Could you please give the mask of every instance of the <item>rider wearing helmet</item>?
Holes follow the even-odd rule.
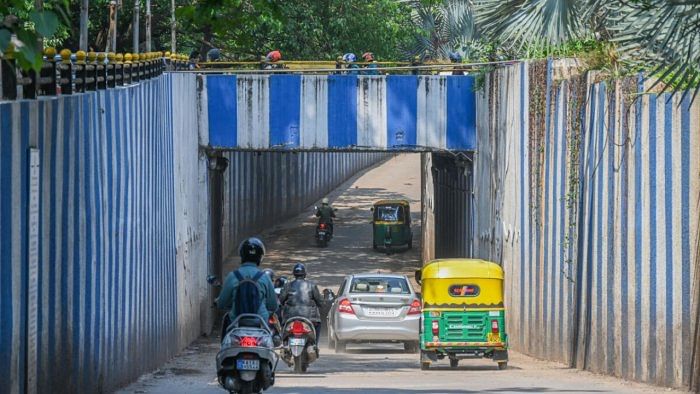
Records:
[[[356,60],[356,57],[354,53],[347,53],[343,55],[342,59],[345,64],[345,68],[348,69],[353,69],[353,70],[354,71],[349,71],[348,74],[354,74],[358,73],[354,70],[359,68],[357,64],[355,64]]]
[[[371,52],[367,52],[362,55],[363,60],[368,63],[365,67],[365,69],[362,73],[365,75],[379,75],[377,68],[378,67],[373,53]]]
[[[310,320],[314,324],[316,331],[316,338],[320,338],[321,322],[319,309],[322,307],[323,299],[319,291],[317,286],[314,282],[306,280],[306,270],[305,265],[301,263],[297,263],[294,267],[292,272],[295,279],[285,285],[280,295],[280,303],[282,307],[284,319],[288,319],[298,316],[304,317]]]
[[[322,201],[321,207],[317,208],[315,216],[319,218],[318,224],[324,223],[328,225],[330,229],[331,234],[333,234],[333,220],[336,216],[335,211],[330,204],[328,198],[323,198]]]
[[[457,52],[450,52],[449,54],[449,58],[451,63],[457,63],[461,64],[462,62],[462,56]],[[464,71],[462,67],[455,67],[453,70],[452,75],[464,75]]]
[[[244,280],[249,279],[254,280],[258,288],[260,301],[257,314],[261,316],[267,322],[270,315],[278,309],[278,304],[274,289],[273,283],[269,276],[264,274],[259,268],[265,253],[265,247],[263,242],[259,239],[255,237],[251,237],[244,240],[239,246],[239,254],[241,258],[241,265],[237,270],[229,273],[225,279],[219,296],[216,300],[216,304],[220,309],[229,310],[225,317],[222,329],[222,340],[229,323],[237,317],[236,304],[237,291],[240,283],[239,276]]]

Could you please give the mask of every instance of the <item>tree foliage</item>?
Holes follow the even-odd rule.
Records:
[[[44,9],[38,10],[34,8],[33,3],[22,0],[7,0],[0,3],[0,15],[2,19],[0,27],[0,51],[6,52],[11,49],[14,51],[14,57],[21,68],[38,70],[41,66],[43,53],[40,43],[41,39],[52,37],[58,30],[61,23],[61,16],[65,17],[63,10],[66,4],[58,1],[47,2]]]

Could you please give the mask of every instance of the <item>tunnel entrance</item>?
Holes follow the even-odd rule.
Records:
[[[218,276],[226,274],[225,264],[237,260],[236,253],[238,242],[246,236],[272,231],[272,237],[276,237],[274,227],[301,214],[307,217],[298,244],[306,247],[313,242],[313,206],[323,197],[330,196],[332,202],[339,203],[351,218],[347,221],[340,214],[338,238],[333,241],[357,244],[354,253],[367,254],[371,260],[378,251],[372,251],[371,206],[379,200],[406,199],[410,201],[417,261],[424,262],[434,258],[467,257],[472,256],[472,155],[445,152],[399,153],[375,152],[254,152],[232,151],[210,155],[210,176],[212,256],[210,272]],[[334,255],[331,249],[318,251],[326,259],[341,259],[349,257],[341,253]],[[290,261],[295,259],[297,244],[290,242],[285,244]],[[342,227],[356,225],[358,233],[346,238]],[[359,184],[353,184],[352,179],[366,178]],[[331,271],[325,274],[336,276]]]

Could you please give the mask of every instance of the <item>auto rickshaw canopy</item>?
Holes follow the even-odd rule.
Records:
[[[434,260],[425,265],[422,270],[422,280],[429,279],[477,278],[492,279],[503,279],[504,275],[502,267],[495,263],[479,259],[469,259],[455,258],[453,259],[444,259]]]
[[[504,309],[503,296],[503,285],[504,275],[502,267],[492,262],[478,259],[444,259],[431,261],[416,273],[416,278],[421,284],[424,310],[447,310],[451,309],[468,310],[500,310]]]

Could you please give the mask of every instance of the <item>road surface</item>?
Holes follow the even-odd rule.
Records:
[[[337,288],[346,273],[372,271],[404,273],[411,277],[420,262],[420,155],[398,156],[345,183],[329,196],[334,206],[339,209],[334,238],[327,249],[316,248],[313,237],[315,225],[311,209],[261,235],[267,244],[268,253],[263,266],[272,267],[278,273],[288,273],[296,262],[305,262],[310,278],[317,281],[320,287]],[[396,393],[400,394],[494,392],[522,393],[527,392],[565,393],[578,392],[600,393],[607,392],[655,392],[662,389],[571,369],[559,364],[541,361],[511,351],[508,369],[500,372],[491,360],[463,360],[458,369],[450,370],[448,361],[438,362],[428,371],[420,371],[418,354],[405,354],[400,345],[348,345],[348,354],[335,354],[327,349],[324,338],[320,359],[309,367],[309,374],[295,375],[280,362],[275,386],[265,393]],[[223,393],[215,378],[215,355],[218,349],[218,337],[200,339],[173,360],[155,372],[142,376],[139,380],[119,393]],[[414,221],[414,249],[389,255],[378,253],[372,249],[369,209],[374,201],[384,198],[406,198],[410,200]],[[228,270],[237,265],[237,261],[229,261]]]

